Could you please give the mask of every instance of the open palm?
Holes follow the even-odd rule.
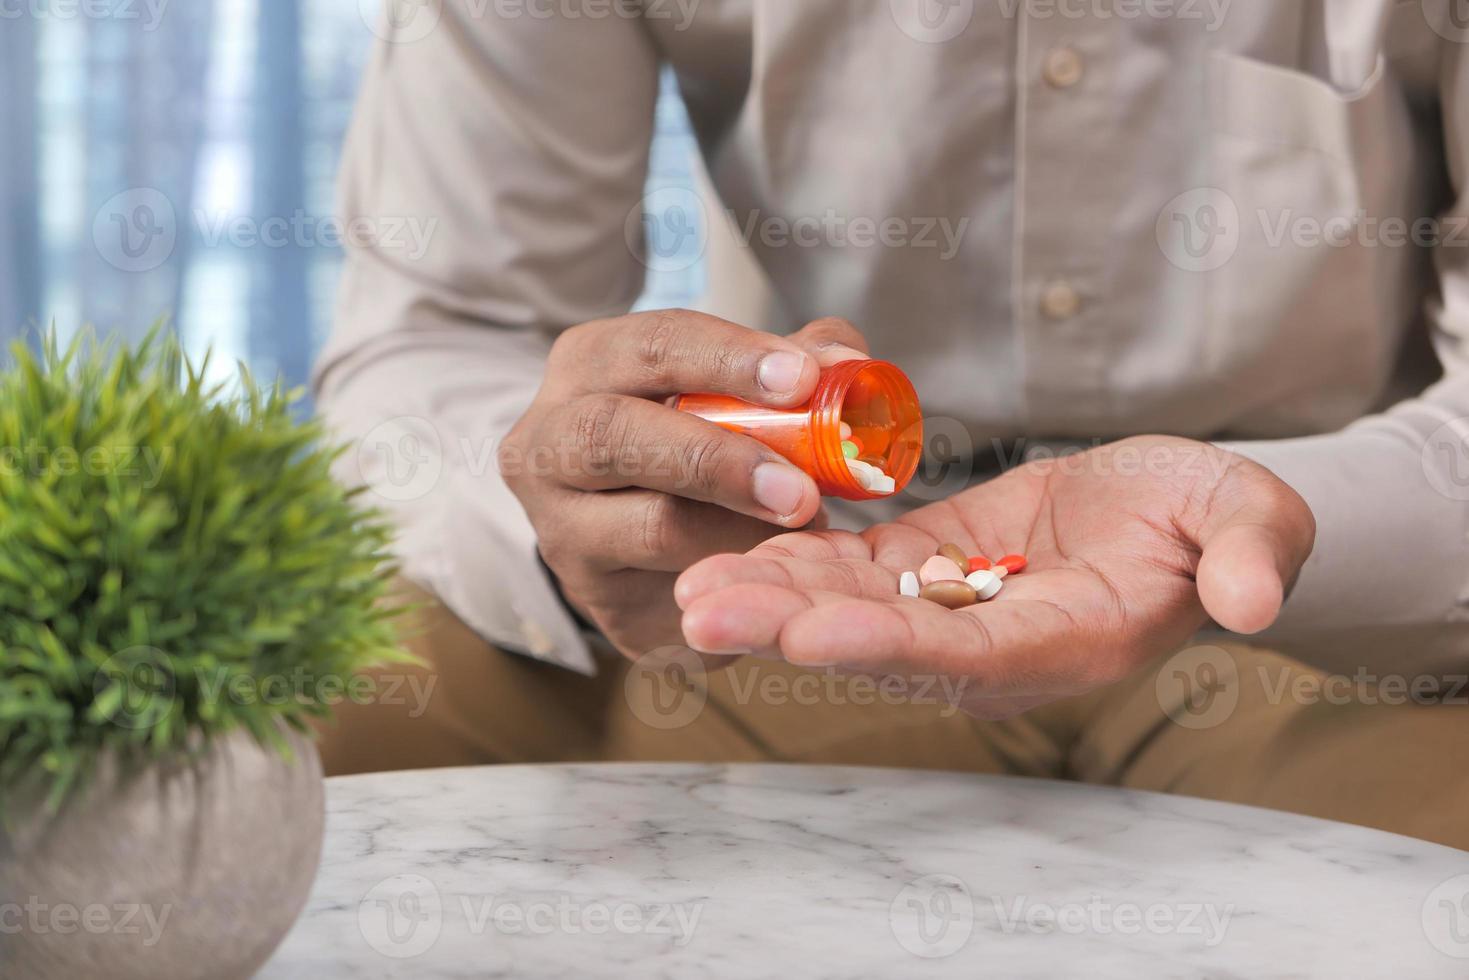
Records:
[[[1000,717],[1114,682],[1152,658],[1184,643],[1210,616],[1225,629],[1252,634],[1270,625],[1314,541],[1314,521],[1304,501],[1266,469],[1226,450],[1182,439],[1144,436],[1062,459],[1027,464],[983,485],[864,532],[803,532],[779,536],[744,555],[722,555],[702,561],[681,575],[676,588],[687,643],[705,653],[775,655],[804,666],[836,666],[872,674],[958,678],[965,710],[982,717]],[[1010,579],[996,601],[956,611],[897,595],[900,573],[916,569],[946,541],[977,555],[1026,554],[1031,566]]]

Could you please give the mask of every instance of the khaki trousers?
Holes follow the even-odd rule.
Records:
[[[1469,850],[1469,711],[1457,704],[1421,704],[1397,692],[1349,685],[1274,653],[1243,646],[1197,646],[1168,658],[1111,688],[998,723],[976,720],[955,709],[943,678],[901,684],[747,658],[727,670],[702,674],[676,657],[657,666],[608,656],[594,679],[495,650],[444,609],[429,603],[410,628],[409,646],[428,666],[385,668],[323,727],[321,749],[328,774],[479,764],[602,761],[784,762],[938,769],[1068,779],[1231,801],[1362,824]]]

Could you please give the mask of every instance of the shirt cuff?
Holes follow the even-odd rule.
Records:
[[[1465,503],[1439,492],[1425,475],[1422,441],[1389,419],[1381,419],[1331,435],[1277,441],[1222,444],[1223,448],[1262,464],[1300,494],[1311,508],[1317,523],[1316,544],[1277,622],[1261,636],[1278,648],[1309,661],[1333,668],[1383,665],[1393,669],[1462,670],[1469,615],[1469,518]]]

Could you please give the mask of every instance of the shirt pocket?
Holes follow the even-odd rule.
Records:
[[[1407,265],[1416,260],[1408,244],[1390,245],[1386,219],[1410,224],[1414,134],[1383,57],[1360,89],[1345,92],[1312,75],[1229,53],[1214,53],[1208,66],[1207,87],[1209,181],[1219,232],[1235,239],[1221,243],[1226,259],[1210,274],[1205,301],[1206,355],[1215,375],[1249,387],[1251,406],[1241,426],[1261,434],[1325,430],[1344,424],[1365,411],[1387,379],[1397,341],[1392,308],[1401,304]]]

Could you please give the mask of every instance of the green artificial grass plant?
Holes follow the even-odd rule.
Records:
[[[303,730],[364,667],[405,658],[390,619],[401,610],[386,601],[392,570],[385,557],[389,528],[328,474],[339,450],[325,449],[321,424],[292,418],[293,395],[257,387],[243,367],[233,385],[206,385],[206,364],[193,365],[171,336],[156,330],[134,348],[85,336],[61,352],[52,333],[38,355],[19,343],[0,379],[0,810],[11,791],[34,780],[56,806],[104,748],[156,759],[241,727],[284,751],[280,722]]]

